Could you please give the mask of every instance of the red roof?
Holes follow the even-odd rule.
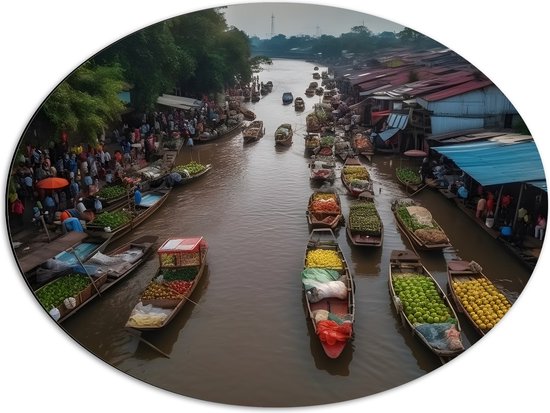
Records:
[[[484,88],[493,84],[493,82],[489,80],[472,80],[465,83],[462,83],[452,87],[446,88],[442,90],[420,97],[427,101],[437,101],[445,99],[480,89]]]

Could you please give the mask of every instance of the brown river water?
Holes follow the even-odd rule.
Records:
[[[312,78],[313,64],[296,60],[277,60],[260,74],[260,80],[274,82],[273,92],[248,106],[264,123],[267,133],[259,142],[243,145],[241,135],[183,149],[177,162],[194,160],[214,165],[210,173],[185,187],[176,188],[162,208],[131,234],[118,241],[116,246],[138,236],[150,234],[159,236],[159,244],[168,237],[203,235],[209,244],[207,272],[192,297],[199,305],[188,303],[173,321],[162,331],[144,334],[144,338],[169,355],[169,359],[142,343],[123,327],[138,296],[153,275],[158,265],[155,255],[127,279],[68,319],[63,326],[75,340],[99,358],[124,373],[157,387],[192,398],[232,405],[283,407],[326,404],[360,398],[388,390],[423,376],[441,366],[440,361],[402,327],[392,306],[388,289],[389,256],[392,250],[410,248],[407,240],[397,229],[390,208],[391,200],[406,195],[394,178],[394,169],[402,162],[411,162],[392,155],[376,155],[369,167],[374,183],[375,201],[384,225],[384,246],[377,249],[360,249],[349,244],[343,227],[336,231],[339,243],[355,277],[356,291],[355,337],[339,359],[331,360],[325,356],[306,317],[300,279],[308,233],[305,211],[312,191],[304,148],[305,118],[320,97],[306,98],[303,93]],[[425,190],[414,197],[428,208],[447,233],[454,247],[441,253],[421,253],[421,259],[442,286],[446,289],[446,261],[456,257],[479,262],[487,275],[514,300],[520,294],[531,274],[496,241],[470,220],[450,201],[435,191]],[[273,133],[280,123],[291,123],[295,130],[293,146],[285,149],[275,148]],[[283,106],[281,97],[284,90],[305,98],[307,110],[298,114],[292,105]],[[474,330],[461,318],[467,353],[479,339]],[[332,186],[340,193],[344,212],[351,201],[338,177]],[[449,368],[460,360],[460,356],[444,367]]]

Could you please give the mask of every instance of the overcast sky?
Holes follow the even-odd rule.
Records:
[[[274,35],[283,34],[289,37],[295,35],[332,35],[338,37],[340,34],[350,32],[352,27],[363,24],[376,34],[385,31],[398,32],[404,29],[402,25],[370,15],[346,9],[308,4],[292,3],[250,3],[246,4],[228,6],[224,11],[228,25],[237,27],[251,36],[255,35],[261,38],[269,38],[271,34],[272,15],[273,15]]]

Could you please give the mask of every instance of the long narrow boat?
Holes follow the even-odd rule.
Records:
[[[275,145],[285,146],[289,146],[292,144],[293,132],[291,124],[286,123],[281,125],[276,129],[275,136]]]
[[[372,183],[370,179],[370,175],[366,166],[362,164],[356,156],[346,158],[341,174],[341,179],[349,194],[355,197],[366,191],[372,192]]]
[[[355,310],[355,287],[352,275],[345,258],[331,229],[312,229],[307,245],[304,261],[304,269],[301,274],[302,285],[308,316],[318,337],[326,355],[330,358],[338,358],[344,350],[346,346],[353,338],[353,329]]]
[[[317,192],[312,193],[309,199],[307,211],[306,212],[308,224],[313,228],[327,228],[334,229],[341,225],[343,220],[342,209],[339,195],[335,192],[315,191]]]
[[[229,126],[221,125],[216,128],[211,129],[206,131],[199,135],[193,138],[193,143],[196,144],[207,143],[217,139],[220,139],[233,136],[242,130],[244,119],[244,115],[238,114],[240,116],[235,116],[232,122]]]
[[[189,183],[195,180],[208,173],[213,168],[212,164],[208,164],[204,165],[194,161],[192,161],[186,164],[179,165],[174,168],[171,173],[165,180],[165,185],[168,187],[179,187]]]
[[[434,278],[422,264],[417,254],[407,250],[392,250],[390,258],[388,284],[392,302],[403,325],[412,335],[417,337],[428,349],[445,362],[455,357],[464,351],[461,328],[456,314],[447,296]]]
[[[451,246],[450,241],[446,234],[427,209],[419,205],[410,198],[394,200],[392,203],[391,208],[399,228],[409,240],[414,248],[424,250],[437,251]]]
[[[417,191],[423,186],[421,177],[419,173],[410,168],[406,167],[400,167],[396,169],[396,176],[398,181],[405,189],[408,193],[412,193]]]
[[[458,312],[463,314],[478,333],[482,336],[491,330],[503,317],[512,305],[508,298],[483,274],[482,269],[477,263],[460,260],[452,260],[447,263],[448,285],[448,289],[451,297],[456,305]]]
[[[245,120],[250,121],[251,121],[255,120],[256,116],[256,114],[252,111],[245,108],[240,108],[240,110],[243,115]]]
[[[380,247],[383,243],[383,234],[384,232],[383,223],[376,208],[373,197],[371,193],[366,192],[359,195],[358,200],[351,204],[348,217],[346,224],[346,229],[347,235],[353,245],[364,247]]]
[[[295,111],[304,111],[305,109],[305,103],[302,97],[296,97],[294,101],[294,105]]]
[[[59,316],[54,318],[60,324],[87,304],[124,279],[136,270],[149,256],[158,237],[154,236],[144,236],[127,243],[120,247],[107,253],[97,252],[87,260],[83,260],[74,267],[72,274],[68,274],[64,277],[77,277],[89,282],[86,287],[73,296],[73,303],[66,306],[64,302],[68,297],[59,296],[54,304]],[[60,284],[64,282],[63,277],[61,277],[45,285],[35,292],[46,311],[51,311],[47,304],[41,301],[41,297],[48,301],[53,299],[51,294],[57,294],[55,284]]]
[[[130,204],[111,212],[104,212],[96,217],[93,221],[87,224],[87,230],[91,233],[97,233],[108,232],[112,235],[111,240],[115,240],[132,231],[153,214],[162,206],[168,197],[172,188],[159,188],[143,192],[141,201],[139,205],[135,204],[132,196]]]
[[[304,136],[304,140],[305,152],[308,154],[313,154],[317,151],[320,146],[320,142],[321,138],[320,133],[308,133]]]
[[[293,94],[290,92],[284,92],[282,96],[282,101],[284,105],[288,105],[293,102]]]
[[[356,132],[351,142],[351,145],[354,150],[356,155],[361,155],[365,157],[368,161],[372,161],[372,157],[375,152],[374,145],[366,135],[360,132]]]
[[[206,270],[206,257],[208,250],[208,245],[203,237],[192,237],[188,238],[173,238],[166,240],[158,250],[159,267],[154,277],[141,294],[137,303],[132,310],[125,327],[143,331],[160,329],[166,326],[179,312],[188,301],[194,302],[190,298]]]
[[[243,137],[243,143],[248,143],[252,142],[257,141],[263,137],[265,132],[263,121],[259,120],[254,120],[244,129],[242,133]]]
[[[334,144],[334,151],[337,157],[343,162],[344,162],[348,159],[347,158],[354,155],[354,151],[351,147],[350,142],[346,140],[341,138],[337,138]]]

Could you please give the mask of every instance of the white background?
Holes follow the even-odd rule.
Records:
[[[0,408],[4,411],[28,411],[34,407],[47,412],[69,409],[81,412],[114,411],[117,407],[126,411],[180,411],[185,408],[203,411],[224,411],[236,408],[195,401],[154,388],[121,373],[92,356],[66,335],[48,318],[29,292],[14,262],[2,219],[2,262],[5,266],[2,283],[2,327],[0,376],[2,381]],[[4,125],[2,152],[2,190],[5,195],[8,169],[17,143],[34,112],[56,85],[77,66],[96,52],[123,36],[150,24],[194,9],[182,1],[104,0],[83,3],[68,0],[46,1],[2,1],[0,37],[2,43],[1,112]],[[408,412],[516,411],[540,405],[546,400],[549,338],[546,309],[550,277],[543,270],[548,260],[545,251],[529,283],[511,311],[495,330],[454,362],[404,386],[373,396],[339,405],[312,408],[307,410],[342,409],[380,411],[394,411],[402,407]],[[546,20],[547,15],[535,1],[516,2],[508,1],[491,2],[468,0],[458,2],[393,0],[384,2],[346,2],[345,7],[379,16],[417,30],[439,41],[463,56],[490,77],[519,110],[535,138],[544,162],[548,166],[548,116],[543,112],[549,93],[546,62],[548,56]],[[224,5],[219,2],[203,0],[198,8]],[[309,3],[334,6],[343,4],[323,1]]]

